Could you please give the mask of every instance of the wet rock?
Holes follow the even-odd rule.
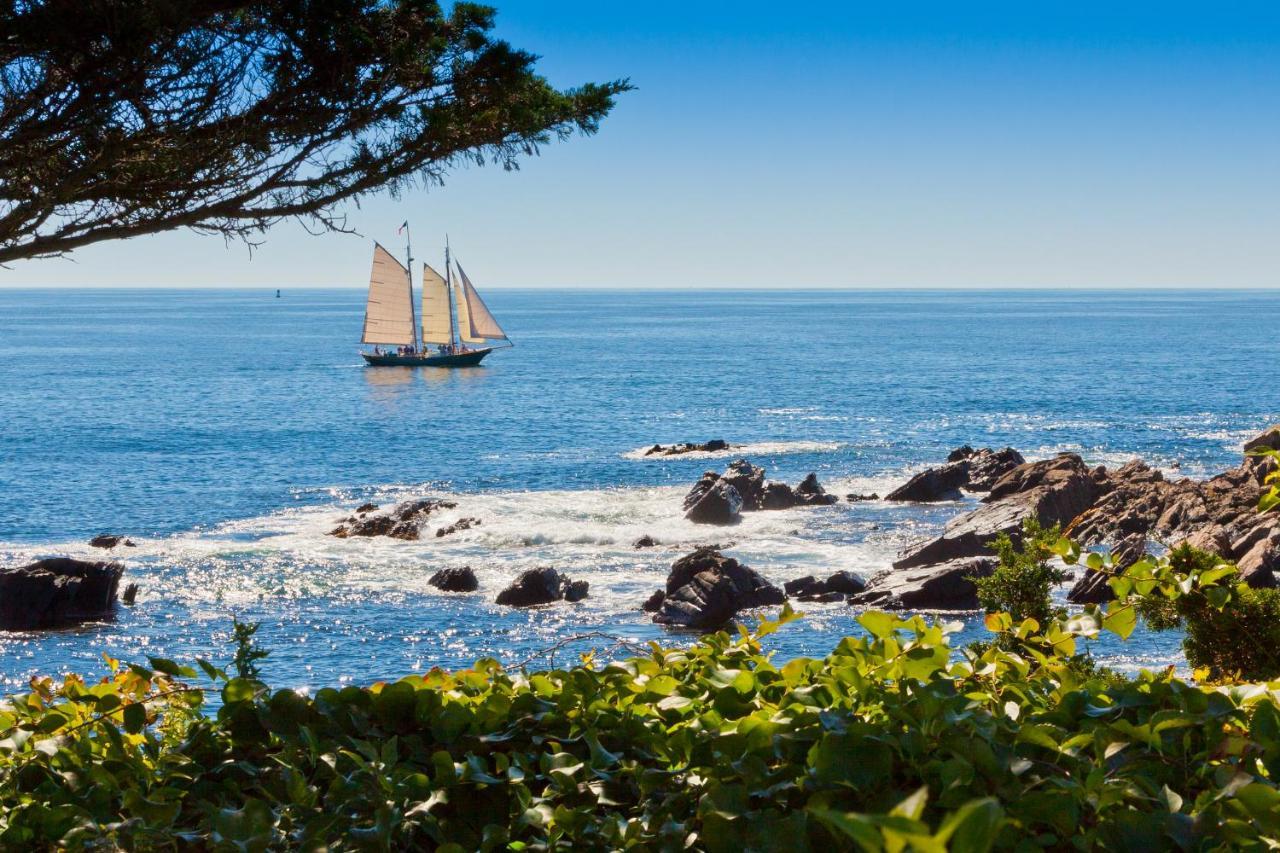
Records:
[[[904,485],[888,493],[885,499],[891,501],[920,502],[932,502],[956,500],[961,498],[961,488],[968,483],[968,461],[961,460],[923,471],[915,475]]]
[[[694,452],[721,452],[729,449],[730,445],[722,439],[715,439],[701,444],[686,442],[678,443],[667,446],[656,444],[646,452],[645,456],[661,455],[666,456],[679,455]]]
[[[742,500],[744,512],[760,509],[763,501],[765,470],[743,459],[739,459],[731,463],[720,478],[736,489]]]
[[[980,492],[989,491],[1000,478],[1025,462],[1024,456],[1011,447],[1006,447],[1000,450],[985,448],[971,452],[966,460],[968,465],[968,481],[964,487],[967,491]]]
[[[470,529],[481,524],[481,519],[475,518],[467,517],[445,527],[440,528],[436,530],[435,535],[437,538],[445,536],[461,531]]]
[[[1067,596],[1069,602],[1079,604],[1095,604],[1108,602],[1114,599],[1114,594],[1109,584],[1109,580],[1139,561],[1146,554],[1147,538],[1141,533],[1135,533],[1121,540],[1111,551],[1112,565],[1104,570],[1096,570],[1086,569],[1072,587]]]
[[[741,610],[779,604],[785,602],[785,593],[753,570],[711,548],[701,548],[674,562],[660,599],[654,595],[644,606],[653,613],[655,623],[704,630],[713,630],[726,624]]]
[[[495,600],[496,604],[517,607],[527,607],[547,604],[562,600],[577,602],[588,595],[588,583],[584,581],[575,582],[562,575],[553,568],[544,567],[524,571],[515,582],[499,593]]]
[[[717,479],[710,489],[688,508],[684,518],[698,524],[727,525],[739,522],[742,508],[742,499],[736,489],[726,481]]]
[[[846,501],[851,503],[856,502],[861,502],[879,500],[880,496],[875,493],[867,493],[863,494],[857,493],[850,493],[845,496]]]
[[[699,502],[720,480],[720,475],[713,471],[706,471],[686,495],[683,502],[683,508],[687,511]]]
[[[101,534],[90,540],[89,546],[106,549],[112,549],[119,545],[123,545],[126,547],[136,547],[135,543],[121,535],[111,534]]]
[[[800,500],[796,495],[792,487],[784,483],[770,481],[766,484],[761,502],[761,508],[765,510],[784,510],[800,505]]]
[[[1090,507],[1099,489],[1079,455],[1065,454],[1053,459],[1022,465],[1005,475],[995,485],[981,507],[949,521],[940,537],[907,548],[893,564],[895,569],[906,569],[946,562],[961,558],[983,556],[989,553],[991,544],[1000,533],[1006,533],[1016,540],[1020,538],[1023,521],[1035,517],[1042,525],[1066,524]]]
[[[820,580],[813,576],[807,576],[784,583],[784,590],[787,595],[802,600],[816,600],[820,601],[835,600],[864,591],[865,585],[861,578],[847,571],[841,571],[830,576],[825,580]]]
[[[436,499],[420,499],[401,503],[384,513],[371,513],[350,516],[329,534],[339,538],[386,536],[412,541],[419,539],[422,527],[430,514],[438,510],[455,508],[457,503]]]
[[[656,590],[642,605],[642,611],[653,613],[657,611],[661,608],[665,595],[664,590]]]
[[[850,604],[895,610],[973,610],[978,608],[976,587],[970,578],[990,576],[998,562],[993,558],[967,558],[902,570],[891,570],[879,573],[869,580],[864,591],[849,598]]]
[[[429,578],[428,583],[435,588],[448,592],[473,592],[479,588],[478,580],[473,570],[469,567],[449,567],[437,571]]]
[[[136,583],[129,583],[126,587],[121,596],[122,603],[128,606],[132,606],[135,602],[140,586]]]
[[[802,505],[830,505],[838,502],[838,497],[827,493],[820,483],[815,472],[810,472],[794,490],[794,493]]]
[[[639,538],[632,543],[632,547],[635,549],[643,549],[657,546],[659,543],[652,536],[644,535]]]
[[[356,508],[355,513],[357,515],[363,515],[377,510],[378,506],[377,504],[370,502],[362,505]]]
[[[37,561],[28,565],[0,570],[0,630],[30,630],[60,627],[109,616],[112,612],[124,566],[117,563],[85,561],[67,558],[51,558]]]

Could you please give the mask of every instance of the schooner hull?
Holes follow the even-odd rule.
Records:
[[[360,353],[369,366],[378,366],[415,367],[420,366],[450,368],[477,366],[493,349],[485,348],[465,353],[447,354],[412,355]]]

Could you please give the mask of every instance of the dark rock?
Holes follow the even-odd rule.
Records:
[[[849,502],[861,502],[879,500],[880,496],[875,493],[867,493],[863,494],[855,493],[850,493],[846,495],[846,500]]]
[[[689,508],[685,515],[687,520],[700,524],[727,525],[739,522],[742,505],[742,500],[736,489],[725,480],[717,480],[711,488]]]
[[[665,592],[662,590],[656,590],[642,605],[642,610],[646,612],[657,612],[661,607],[665,597]]]
[[[967,458],[968,472],[968,482],[963,487],[967,490],[977,492],[988,491],[1000,478],[1025,462],[1024,457],[1010,446],[1000,450],[985,448],[971,452]]]
[[[122,603],[128,606],[132,606],[135,602],[140,586],[136,583],[129,583],[122,594],[121,599]]]
[[[1242,579],[1250,586],[1256,588],[1274,588],[1277,584],[1275,573],[1280,567],[1280,532],[1272,532],[1265,537],[1257,539],[1236,562]]]
[[[765,510],[778,510],[789,509],[800,505],[800,499],[788,484],[770,481],[766,484],[761,502],[761,508]]]
[[[927,469],[915,475],[905,484],[887,494],[885,499],[892,501],[931,502],[956,500],[961,497],[961,488],[968,483],[969,462],[961,460],[935,468]]]
[[[467,530],[482,523],[480,519],[467,517],[461,519],[453,524],[437,529],[435,535],[437,538],[461,531]]]
[[[450,592],[473,592],[479,588],[478,580],[473,570],[468,566],[447,568],[436,571],[428,580],[430,585],[443,591]]]
[[[657,546],[659,544],[652,536],[644,535],[633,542],[633,549],[643,549]]]
[[[798,597],[815,594],[822,588],[823,584],[814,576],[810,575],[784,582],[784,591],[788,597]]]
[[[121,535],[109,534],[101,534],[90,540],[89,546],[106,549],[112,549],[122,544],[126,547],[136,547],[135,543]]]
[[[1139,561],[1146,554],[1147,538],[1141,533],[1135,533],[1120,541],[1111,551],[1112,565],[1104,570],[1096,570],[1086,569],[1068,593],[1067,600],[1075,604],[1105,603],[1114,599],[1114,594],[1108,581]]]
[[[686,442],[678,443],[667,446],[656,444],[645,453],[646,456],[659,455],[667,456],[684,454],[694,452],[718,452],[728,450],[730,446],[725,440],[715,439],[701,444]]]
[[[763,500],[765,470],[743,459],[739,459],[731,463],[720,478],[736,489],[742,500],[743,511],[752,511],[760,508]]]
[[[973,610],[978,608],[976,587],[969,578],[990,576],[998,563],[992,558],[968,558],[903,570],[894,570],[878,573],[867,582],[865,590],[848,598],[851,604],[889,609],[932,610]]]
[[[560,600],[577,601],[587,596],[588,582],[582,581],[572,582],[553,568],[543,567],[523,572],[512,585],[500,592],[495,600],[497,604],[515,607],[526,607],[552,603]]]
[[[455,502],[436,499],[421,499],[400,503],[385,513],[353,515],[329,533],[337,538],[386,536],[407,540],[417,540],[420,536],[422,526],[430,514],[437,510],[457,507]]]
[[[847,571],[840,571],[828,577],[825,583],[827,591],[850,595],[859,594],[865,590],[866,584],[859,576]]]
[[[974,455],[976,451],[969,445],[967,444],[953,450],[946,458],[946,463],[952,463],[967,460]]]
[[[361,505],[355,509],[355,514],[361,515],[378,510],[378,505],[374,503],[370,502]]]
[[[699,502],[720,480],[720,475],[713,471],[705,471],[683,500],[683,508],[687,511]]]
[[[794,493],[802,505],[830,505],[838,502],[838,497],[827,493],[819,482],[815,472],[810,472],[794,490]]]
[[[1244,453],[1250,453],[1256,450],[1265,449],[1280,449],[1280,424],[1270,427],[1258,435],[1246,441],[1243,446]]]
[[[999,533],[1006,533],[1016,540],[1020,538],[1023,521],[1035,517],[1042,525],[1067,524],[1091,506],[1099,489],[1079,456],[1067,454],[1050,460],[1024,464],[1000,479],[979,508],[949,521],[940,537],[908,548],[893,565],[895,569],[920,567],[989,553],[991,544]]]
[[[804,600],[826,601],[839,599],[849,595],[860,593],[865,589],[865,584],[858,576],[846,571],[834,573],[823,582],[812,576],[806,576],[784,583],[784,591],[788,596]]]
[[[661,601],[651,598],[645,605],[658,607],[653,618],[656,623],[705,630],[716,629],[726,624],[741,610],[784,603],[786,594],[753,570],[711,548],[700,548],[673,563]]]
[[[117,588],[124,569],[119,563],[90,562],[67,558],[49,558],[28,565],[0,570],[0,630],[29,630],[59,627],[109,616],[117,597]]]

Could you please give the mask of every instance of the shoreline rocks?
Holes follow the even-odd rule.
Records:
[[[365,508],[373,505],[367,504],[351,516],[344,520],[329,534],[338,538],[385,536],[411,541],[418,540],[428,516],[440,509],[451,509],[457,506],[454,502],[438,499],[419,499],[401,503],[386,512],[377,512],[375,507],[371,510]]]
[[[436,571],[428,580],[429,585],[446,592],[475,592],[479,587],[478,580],[473,570],[468,566],[447,568]]]
[[[122,535],[116,534],[99,534],[90,540],[88,544],[93,547],[111,550],[119,545],[126,547],[136,547],[136,543]]]
[[[970,578],[990,576],[998,562],[989,556],[954,560],[903,570],[889,570],[878,573],[868,580],[864,591],[849,598],[849,604],[895,610],[976,610],[979,606],[976,587]]]
[[[802,601],[810,601],[827,602],[845,599],[847,596],[860,594],[866,589],[866,583],[860,578],[849,571],[840,571],[831,575],[825,580],[820,580],[811,575],[789,581],[784,584],[784,592],[789,597],[794,597]]]
[[[999,479],[1025,462],[1021,454],[1011,447],[995,450],[988,448],[974,449],[967,444],[950,452],[945,464],[927,469],[915,475],[905,484],[887,494],[885,500],[911,502],[936,502],[958,500],[962,497],[962,491],[983,492],[990,491]]]
[[[436,538],[443,537],[461,531],[465,531],[481,524],[481,520],[477,518],[465,517],[450,525],[437,529],[435,533]]]
[[[589,585],[587,581],[573,581],[549,566],[525,571],[509,586],[498,594],[494,602],[501,605],[521,608],[553,603],[561,600],[572,603],[580,601],[588,597]]]
[[[712,548],[702,547],[674,562],[664,587],[644,602],[644,610],[653,613],[653,621],[658,624],[701,630],[714,630],[727,624],[742,610],[780,604],[787,600],[784,592],[769,582],[757,572]]]
[[[0,630],[18,631],[65,627],[83,622],[106,618],[112,615],[124,566],[114,562],[92,562],[68,558],[47,558],[22,566],[0,570]]]
[[[802,506],[819,506],[835,504],[839,501],[838,496],[827,493],[819,482],[815,473],[808,474],[800,484],[793,488],[785,483],[765,480],[765,470],[742,458],[730,463],[722,474],[707,470],[686,496],[683,503],[687,519],[696,523],[717,524],[735,524],[741,512],[790,509]]]

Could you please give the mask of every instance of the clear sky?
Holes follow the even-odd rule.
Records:
[[[478,286],[763,287],[1113,287],[1178,286],[1267,287],[1280,285],[1280,3],[913,3],[601,2],[597,0],[496,0],[501,36],[544,57],[539,68],[557,85],[630,76],[638,90],[623,97],[599,135],[552,146],[515,173],[469,167],[443,187],[351,207],[351,222],[363,236],[308,236],[297,224],[280,225],[251,256],[244,246],[184,232],[83,249],[68,260],[34,261],[0,271],[0,285],[91,285],[362,286],[367,280],[371,239],[397,247],[396,227],[409,218],[419,258],[436,258],[446,232]]]

